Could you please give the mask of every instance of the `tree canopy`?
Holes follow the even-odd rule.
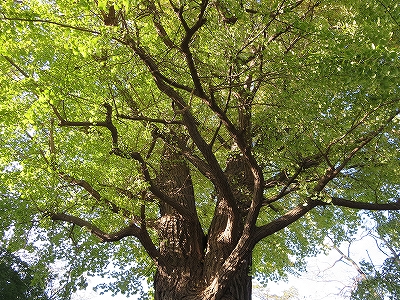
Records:
[[[81,280],[83,272],[115,278],[103,288],[130,294],[140,292],[141,279],[154,280],[154,299],[251,299],[250,274],[263,282],[283,276],[289,271],[302,270],[305,257],[317,254],[327,233],[338,242],[355,233],[362,215],[397,218],[400,207],[400,162],[399,158],[400,116],[399,76],[400,64],[400,5],[390,0],[351,0],[326,1],[306,0],[252,1],[98,0],[92,1],[36,0],[26,1],[4,0],[0,6],[0,108],[1,122],[0,193],[1,229],[13,231],[6,244],[11,249],[44,247],[43,261],[67,261],[69,281]],[[109,263],[118,267],[110,272]]]

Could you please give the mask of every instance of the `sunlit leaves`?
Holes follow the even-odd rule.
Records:
[[[157,200],[148,195],[149,182],[145,181],[140,163],[115,156],[111,150],[117,146],[127,153],[137,152],[144,156],[151,179],[160,173],[160,158],[165,145],[174,148],[178,142],[185,144],[178,151],[205,159],[181,123],[183,112],[154,81],[156,75],[182,98],[195,118],[195,126],[224,170],[228,158],[240,152],[234,142],[235,136],[200,94],[197,79],[233,126],[240,127],[240,114],[248,107],[250,141],[249,145],[268,182],[275,182],[263,192],[266,199],[288,192],[274,203],[261,209],[257,225],[264,225],[306,200],[325,202],[326,206],[309,214],[285,230],[263,240],[254,252],[253,273],[265,278],[277,278],[290,269],[302,269],[304,256],[316,254],[325,234],[330,234],[337,243],[355,232],[358,216],[353,212],[328,205],[332,195],[362,202],[380,202],[395,201],[399,188],[399,123],[391,121],[399,102],[399,65],[398,6],[390,1],[337,1],[330,3],[307,1],[211,1],[204,15],[205,21],[193,35],[189,34],[201,10],[196,1],[73,1],[7,1],[1,5],[0,41],[0,80],[1,148],[1,186],[2,209],[10,212],[10,219],[1,221],[3,228],[15,227],[14,236],[23,236],[31,224],[52,230],[51,239],[61,244],[66,243],[61,252],[75,262],[70,275],[76,279],[83,270],[100,273],[107,264],[106,254],[113,253],[121,265],[133,261],[137,264],[114,275],[120,280],[106,288],[134,291],[133,283],[139,280],[137,274],[147,276],[152,268],[138,242],[124,241],[115,249],[108,245],[101,248],[85,229],[51,222],[50,212],[68,213],[82,218],[109,233],[142,219],[141,208],[145,203],[145,218],[150,224],[159,217]],[[213,183],[191,165],[198,214],[205,232],[209,228],[217,195]],[[327,171],[341,167],[341,171],[322,191],[315,192],[314,188]],[[114,27],[105,23],[112,6],[116,11]],[[111,121],[118,133],[118,146],[109,127],[103,125]],[[184,36],[190,36],[188,53],[181,50]],[[140,47],[148,57],[143,58],[134,53],[134,47]],[[94,257],[92,262],[82,253],[90,248]],[[156,230],[149,228],[152,237],[157,243]],[[122,276],[133,276],[132,282],[121,280]],[[372,142],[363,146],[362,141],[371,136]],[[112,106],[112,115],[108,114],[105,104]],[[74,254],[68,253],[71,249],[79,249]],[[157,67],[149,72],[149,64]]]

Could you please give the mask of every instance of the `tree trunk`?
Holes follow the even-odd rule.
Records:
[[[160,201],[160,220],[158,233],[160,253],[160,257],[157,263],[157,269],[154,280],[155,300],[174,299],[184,299],[195,289],[202,274],[202,260],[204,249],[204,235],[196,212],[193,186],[188,165],[178,154],[174,153],[166,146],[163,157],[160,173],[157,177],[158,186],[165,194],[190,211],[194,216],[190,219],[186,218],[169,205]]]
[[[205,279],[203,275],[203,271],[204,265],[198,265],[196,260],[191,259],[181,260],[178,265],[170,265],[163,267],[159,266],[157,270],[154,278],[155,300],[241,300],[251,300],[252,288],[252,278],[249,274],[251,262],[251,255],[247,261],[238,269],[236,275],[222,292],[221,297],[213,298],[204,293]],[[213,288],[219,291],[222,287],[217,285]],[[214,274],[218,274],[218,270],[213,270]]]
[[[234,221],[235,225],[233,229],[228,230],[231,221],[226,214],[224,201],[220,201],[216,208],[219,217],[215,218],[210,230],[210,235],[208,239],[204,234],[196,212],[194,192],[190,174],[190,170],[186,162],[175,153],[166,148],[160,172],[157,178],[157,184],[162,191],[187,209],[193,214],[193,218],[184,217],[168,204],[160,202],[159,244],[160,256],[157,262],[157,268],[154,280],[155,300],[212,300],[250,300],[252,283],[249,274],[251,266],[251,253],[247,259],[242,259],[242,263],[232,280],[226,285],[221,286],[217,284],[212,288],[219,291],[216,299],[213,295],[205,294],[205,290],[213,281],[225,260],[232,252],[240,236],[242,229],[241,222]]]
[[[252,278],[249,274],[251,269],[251,254],[249,256],[237,271],[236,275],[234,277],[224,292],[221,300],[251,300],[252,292]],[[204,300],[206,299],[201,299]]]

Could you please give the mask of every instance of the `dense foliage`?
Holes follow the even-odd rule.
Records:
[[[3,299],[28,300],[37,300],[41,299],[45,300],[48,299],[43,286],[41,286],[39,282],[34,282],[33,270],[29,266],[29,265],[16,256],[9,253],[4,249],[0,247],[0,298]]]
[[[42,260],[49,263],[58,260],[66,262],[69,282],[82,280],[82,272],[114,277],[104,288],[131,294],[139,292],[142,278],[151,279],[156,270],[156,298],[163,294],[163,289],[176,274],[169,269],[184,270],[178,275],[197,281],[192,291],[201,289],[204,299],[220,299],[223,293],[233,293],[231,286],[249,279],[235,279],[240,269],[246,275],[248,270],[262,282],[282,276],[287,272],[302,269],[305,257],[317,254],[327,233],[338,243],[356,231],[361,211],[367,211],[371,218],[379,217],[379,211],[388,211],[385,215],[396,219],[400,206],[399,161],[400,115],[399,77],[400,63],[400,5],[390,0],[358,0],[318,1],[308,0],[250,1],[100,0],[92,1],[36,0],[26,1],[4,0],[0,5],[0,147],[0,229],[13,231],[5,243],[10,250],[44,248]],[[192,290],[176,286],[177,292]]]

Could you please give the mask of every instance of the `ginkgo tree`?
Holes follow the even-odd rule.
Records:
[[[263,282],[303,268],[305,257],[317,254],[327,233],[337,243],[356,231],[361,211],[373,216],[381,211],[394,216],[400,208],[399,191],[400,164],[399,160],[400,108],[399,82],[400,52],[400,5],[390,0],[358,0],[318,1],[314,0],[228,1],[126,0],[122,1],[4,0],[0,6],[1,213],[1,228],[8,231],[6,244],[10,250],[40,248],[42,262],[65,261],[68,282],[80,281],[84,272],[114,277],[104,288],[131,294],[139,292],[142,278],[153,280],[154,299],[251,299],[251,281],[254,276]]]

